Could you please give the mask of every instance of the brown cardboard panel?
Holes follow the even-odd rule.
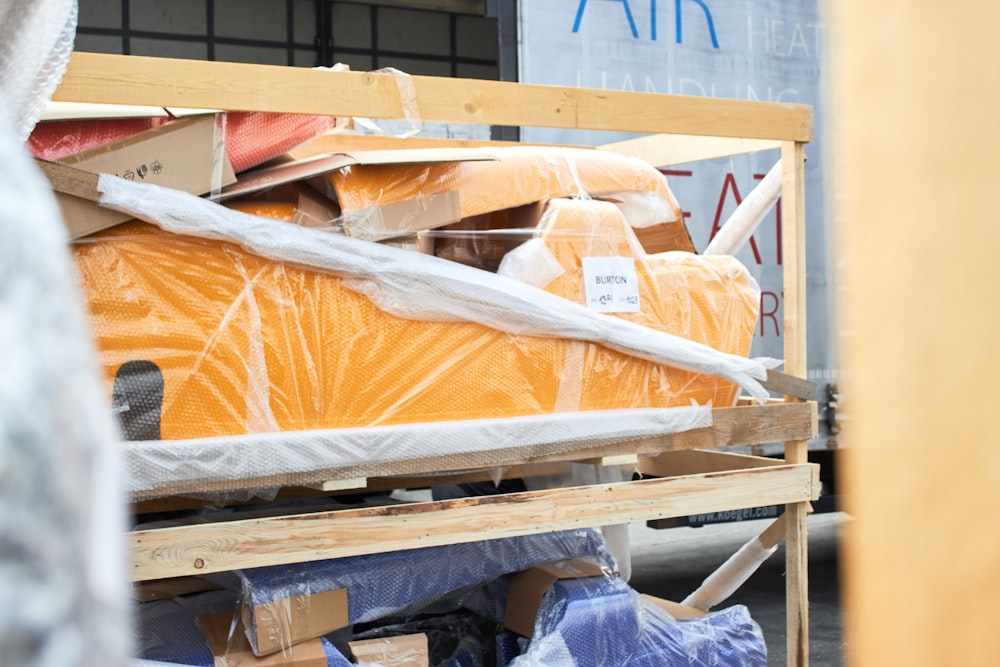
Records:
[[[444,192],[392,203],[386,205],[353,211],[343,217],[344,231],[350,236],[364,240],[377,241],[405,236],[454,223],[461,219],[459,196],[458,190]]]
[[[377,663],[383,667],[429,667],[428,642],[426,634],[420,633],[410,635],[349,642],[348,646],[359,664],[370,663]]]
[[[327,660],[321,639],[313,639],[287,647],[285,650],[263,657],[258,657],[253,654],[245,633],[245,629],[236,613],[225,611],[198,617],[198,624],[214,657],[215,667],[241,667],[245,666],[274,667],[326,667]]]
[[[544,595],[557,580],[602,576],[606,576],[606,572],[600,565],[587,561],[575,559],[543,564],[516,574],[509,587],[507,605],[505,611],[504,625],[508,630],[529,638],[533,635],[535,620]]]
[[[61,159],[59,163],[95,174],[108,173],[139,182],[146,182],[201,195],[234,183],[236,178],[222,145],[216,138],[215,116],[210,114],[179,119],[133,136]],[[100,207],[92,202],[64,191],[55,192],[72,240],[129,220],[128,215]]]
[[[248,601],[242,609],[242,620],[246,627],[254,627],[257,639],[257,655],[263,656],[277,652],[306,640],[316,638],[349,625],[347,594],[347,589],[337,589],[326,592],[281,599],[260,605],[250,605]]]
[[[682,220],[662,223],[640,228],[633,228],[634,232],[647,254],[652,254],[669,251],[678,250],[694,253],[695,249],[688,230],[684,222]]]

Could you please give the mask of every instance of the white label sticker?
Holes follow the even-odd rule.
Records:
[[[582,259],[585,288],[586,305],[591,309],[600,312],[640,312],[638,281],[635,266],[635,259],[628,257],[586,257]]]

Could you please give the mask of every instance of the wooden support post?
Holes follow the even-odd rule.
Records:
[[[806,358],[806,316],[804,172],[805,161],[803,144],[798,142],[783,142],[781,155],[783,176],[782,192],[783,220],[782,233],[784,284],[785,370],[793,376],[806,377],[808,369]],[[787,665],[805,667],[809,664],[808,606],[808,546],[806,522],[808,503],[796,503],[786,506],[786,543]],[[787,463],[805,463],[807,459],[807,440],[785,442],[785,458]],[[788,395],[785,400],[801,400]]]

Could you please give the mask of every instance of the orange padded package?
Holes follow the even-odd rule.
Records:
[[[372,208],[447,192],[458,192],[461,217],[464,218],[545,200],[552,197],[571,196],[586,193],[589,197],[625,193],[648,193],[659,197],[665,210],[660,219],[649,221],[660,223],[680,219],[681,211],[662,174],[642,160],[605,151],[562,147],[504,147],[489,151],[497,159],[420,163],[355,165],[331,172],[330,178],[348,223],[364,220],[365,216],[356,214]]]
[[[717,378],[691,374],[578,341],[510,335],[478,324],[405,320],[382,312],[365,297],[346,288],[336,275],[263,259],[233,244],[171,234],[135,221],[91,237],[73,246],[112,402],[128,439],[178,439],[265,432],[530,415],[572,410],[702,404],[732,404],[736,386]],[[581,258],[589,255],[634,257],[640,288],[641,312],[621,315],[640,323],[697,340],[727,352],[746,355],[750,348],[759,296],[743,265],[728,257],[699,257],[682,251],[645,256],[615,205],[600,202],[553,200],[539,228],[538,239],[564,271],[545,288],[568,299],[583,301]],[[259,211],[287,220],[292,210],[271,207]]]

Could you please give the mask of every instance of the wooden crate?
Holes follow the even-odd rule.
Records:
[[[715,409],[713,428],[606,447],[575,455],[601,464],[628,461],[641,454],[660,453],[655,459],[642,461],[644,469],[657,477],[630,482],[394,506],[242,520],[137,531],[129,535],[133,580],[138,581],[543,532],[574,527],[597,526],[786,503],[788,663],[808,663],[807,510],[819,494],[818,467],[806,461],[806,441],[817,434],[816,404],[789,395],[783,402]],[[416,76],[409,77],[416,97],[403,103],[397,78],[392,74],[317,71],[297,68],[75,53],[53,99],[57,101],[398,118],[417,107],[421,120],[451,122],[638,132],[650,136],[606,148],[642,157],[658,166],[780,147],[782,164],[785,368],[791,377],[806,374],[804,144],[812,139],[812,108],[799,105]],[[426,483],[425,474],[442,472],[434,457],[387,466],[376,476],[344,472],[322,488],[398,488]],[[785,441],[784,461],[704,451],[709,448]],[[512,475],[531,474],[540,466],[559,466],[565,457],[554,460],[527,457],[511,447],[502,462]],[[352,149],[357,146],[326,137],[299,153]],[[427,140],[350,139],[380,146],[426,145]],[[450,481],[474,479],[485,474],[453,471]],[[478,467],[470,458],[465,467]]]

